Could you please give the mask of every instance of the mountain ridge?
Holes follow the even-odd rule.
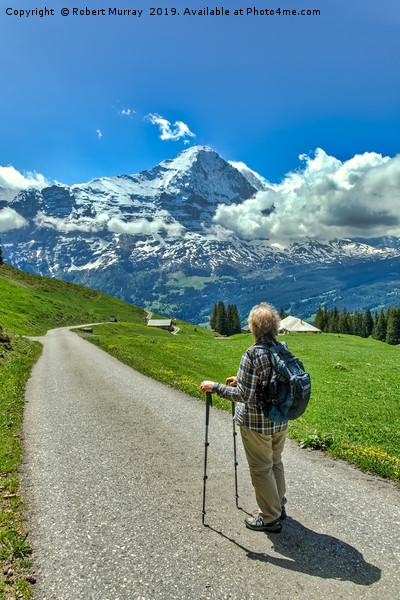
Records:
[[[24,222],[25,226],[2,233],[4,258],[16,267],[41,275],[55,277],[87,285],[149,309],[199,323],[206,320],[215,302],[222,300],[237,303],[243,316],[256,301],[270,300],[304,318],[312,316],[322,302],[346,304],[345,297],[354,298],[347,308],[351,309],[359,296],[357,309],[376,308],[393,303],[400,304],[400,242],[398,238],[378,238],[372,241],[360,239],[340,239],[327,242],[313,238],[284,245],[264,239],[243,240],[214,219],[218,206],[225,205],[235,208],[271,187],[267,181],[242,163],[228,163],[211,148],[204,146],[193,146],[141,173],[95,179],[85,184],[64,185],[58,184],[20,191],[13,199],[0,199],[0,208],[12,209]]]

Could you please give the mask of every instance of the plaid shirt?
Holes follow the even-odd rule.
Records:
[[[259,433],[267,434],[271,435],[287,428],[287,422],[283,423],[279,423],[273,422],[266,418],[257,403],[260,398],[257,383],[264,379],[268,379],[271,369],[269,355],[264,349],[252,345],[242,356],[237,376],[237,387],[226,386],[220,383],[215,383],[213,389],[213,393],[237,403],[235,418],[239,425],[244,426]],[[257,343],[266,343],[267,339],[263,338]]]

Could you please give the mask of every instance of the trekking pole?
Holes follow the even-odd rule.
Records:
[[[206,511],[205,510],[206,489],[207,471],[207,452],[209,444],[208,439],[209,416],[210,412],[210,408],[212,405],[212,395],[209,391],[206,394],[206,410],[205,433],[205,448],[204,467],[203,490],[203,499],[202,522],[203,526],[204,524]]]
[[[235,419],[234,420],[235,412],[235,404],[236,403],[232,402],[232,412],[233,434],[233,438],[234,458],[235,480],[235,491],[236,507],[239,508],[238,503],[239,496],[238,493],[238,487],[237,468],[238,464],[237,460],[236,443],[236,437],[237,435]]]

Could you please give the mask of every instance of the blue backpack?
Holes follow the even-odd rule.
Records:
[[[293,355],[288,348],[285,342],[278,342],[274,338],[270,345],[256,343],[255,347],[267,349],[270,355],[271,367],[269,379],[261,381],[259,385],[260,398],[259,405],[265,417],[274,422],[283,422],[297,418],[302,415],[308,404],[311,393],[311,381],[310,376],[305,370],[302,361]]]

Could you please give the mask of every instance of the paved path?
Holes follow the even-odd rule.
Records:
[[[362,473],[341,462],[333,461],[316,452],[307,452],[288,441],[285,451],[288,491],[288,516],[281,534],[256,533],[243,527],[244,511],[235,508],[231,418],[228,413],[211,409],[209,437],[206,528],[201,523],[203,476],[205,404],[138,374],[67,329],[52,330],[43,338],[44,352],[34,369],[26,391],[27,404],[24,425],[25,458],[23,481],[28,508],[29,541],[34,547],[34,566],[37,578],[34,600],[202,600],[211,599],[300,600],[343,599],[400,600],[399,557],[400,539],[399,488]],[[238,445],[240,505],[251,513],[255,505],[240,441]]]

